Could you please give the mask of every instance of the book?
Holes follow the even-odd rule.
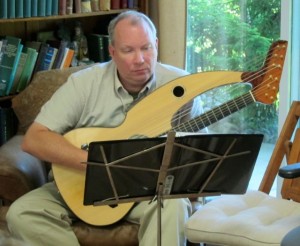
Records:
[[[52,15],[58,15],[59,11],[59,0],[52,0]]]
[[[81,12],[84,13],[92,12],[91,5],[91,0],[81,0]]]
[[[0,108],[0,145],[2,145],[6,142],[12,137],[16,134],[17,130],[18,121],[16,116],[12,108]]]
[[[25,47],[23,47],[23,50],[22,50],[18,65],[14,80],[11,88],[9,94],[15,94],[17,91],[18,84],[23,70],[28,56]]]
[[[134,0],[128,0],[127,5],[128,8],[134,8]]]
[[[34,68],[34,72],[32,73],[35,73],[39,71],[42,71],[43,69],[43,63],[46,56],[47,51],[49,46],[50,45],[46,43],[42,43],[40,48],[37,60]]]
[[[60,68],[64,55],[65,49],[67,46],[68,42],[66,41],[61,41],[58,49],[57,54],[53,63],[52,69],[56,69]]]
[[[0,66],[0,96],[4,96],[6,93],[7,88],[9,85],[9,83],[13,81],[12,75],[13,76],[14,76],[13,71],[14,73],[15,66],[17,66],[16,62],[18,58],[19,57],[21,52],[20,47],[21,43],[21,39],[11,36],[6,36],[7,43],[5,48]]]
[[[108,52],[109,39],[108,35],[96,34],[89,34],[87,35],[88,49],[89,51],[93,51],[94,52],[89,52],[89,59],[95,62],[105,62],[110,60],[109,51]]]
[[[38,16],[42,17],[46,16],[46,0],[38,0],[38,8],[37,12]],[[49,1],[51,0],[47,0]]]
[[[15,0],[15,17],[18,18],[22,18],[24,17],[24,13],[23,15],[24,11],[23,0]]]
[[[8,5],[7,1],[9,0],[0,0],[0,19],[6,19],[8,18],[7,11],[7,3]]]
[[[121,9],[125,9],[128,8],[128,0],[120,0],[120,7]]]
[[[6,49],[7,41],[7,39],[3,39],[1,40],[0,55],[0,64],[1,64],[5,49]]]
[[[66,8],[67,4],[66,0],[59,0],[59,7],[58,12],[59,10],[59,15],[66,15]]]
[[[111,8],[111,0],[99,0],[99,10],[102,11],[109,11]]]
[[[99,0],[90,0],[91,2],[91,8],[92,12],[98,12],[99,10]]]
[[[40,49],[42,42],[36,41],[26,41],[25,46],[31,48],[35,49],[38,53],[40,50]]]
[[[120,0],[111,0],[111,9],[120,9],[121,8],[121,4]]]
[[[15,2],[15,0],[8,0],[7,3],[7,14],[9,19],[11,19],[15,18],[16,15],[15,14],[16,7]]]
[[[31,0],[31,17],[37,17],[38,15],[38,0]]]
[[[74,0],[74,12],[77,13],[81,13],[81,0]]]
[[[61,63],[61,64],[60,68],[63,69],[61,68],[66,68],[70,67],[74,54],[74,50],[69,48],[66,48],[65,51],[63,59]]]
[[[69,15],[73,13],[73,0],[66,0],[66,14]]]
[[[45,6],[45,15],[47,16],[51,16],[52,14],[52,4],[53,0],[44,0],[46,1]]]
[[[53,47],[53,54],[51,58],[50,64],[48,70],[52,69],[54,63],[58,50],[57,48]]]
[[[25,51],[27,54],[27,58],[22,72],[20,77],[17,89],[17,92],[20,92],[25,89],[31,78],[32,77],[36,61],[37,61],[38,53],[36,50],[28,47],[25,47]]]
[[[24,8],[24,17],[26,18],[31,17],[31,7],[32,9],[31,4],[31,0],[24,0],[24,4],[23,2]]]
[[[15,61],[13,65],[10,77],[6,88],[5,95],[9,95],[13,84],[16,72],[19,62],[21,54],[22,54],[23,44],[20,43],[18,46],[17,51],[15,58]]]
[[[41,64],[40,70],[38,71],[49,70],[51,69],[51,61],[53,64],[52,60],[55,50],[55,48],[48,45],[48,47],[45,55],[43,60]]]

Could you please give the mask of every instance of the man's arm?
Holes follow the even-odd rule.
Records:
[[[69,142],[61,135],[49,130],[49,129],[41,124],[34,122],[29,128],[25,135],[24,140],[22,144],[22,150],[31,154],[42,160],[52,163],[60,164],[72,167],[79,169],[84,169],[85,165],[81,164],[82,161],[87,161],[87,152],[76,147]]]

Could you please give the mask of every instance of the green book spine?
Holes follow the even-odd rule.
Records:
[[[23,52],[21,54],[17,70],[15,76],[13,84],[11,89],[10,94],[15,94],[17,90],[18,84],[23,70],[26,63],[27,57],[27,52],[24,51],[24,47],[23,50]]]
[[[6,47],[3,54],[2,60],[0,66],[0,96],[4,96],[6,93],[7,88],[9,84],[14,67],[15,62],[18,57],[17,57],[19,50],[18,50],[21,40],[21,39],[15,37],[7,36],[6,38],[7,42]]]
[[[24,16],[24,11],[23,0],[15,0],[15,14],[16,18],[23,18]]]
[[[32,9],[31,4],[31,0],[24,0],[24,5],[23,3],[24,7],[23,5],[24,9],[24,17],[26,18],[31,17],[31,7]]]
[[[15,0],[8,0],[7,10],[8,10],[7,12],[9,20],[10,19],[14,18],[16,17],[15,13],[16,13],[15,9],[16,10]]]
[[[0,0],[0,19],[6,19],[8,18],[7,11],[7,1],[9,0]]]
[[[52,4],[53,0],[46,0],[46,7],[45,12],[46,16],[51,16],[52,14]]]
[[[33,17],[37,17],[38,15],[38,0],[31,0],[31,16]]]
[[[88,46],[88,50],[93,52],[89,52],[89,59],[95,62],[105,62],[110,60],[110,58],[108,50],[108,35],[94,34],[91,34],[87,35]]]
[[[42,17],[45,16],[46,16],[46,0],[39,0],[38,3],[38,16]]]
[[[52,0],[52,15],[58,15],[58,11],[59,7],[58,8],[59,4],[59,0]]]
[[[6,95],[9,95],[14,81],[15,76],[19,62],[23,47],[23,46],[24,45],[20,44],[19,43],[18,48],[15,59],[14,65],[13,65],[11,74],[9,80],[6,90]]]
[[[19,92],[25,89],[26,86],[32,75],[33,71],[37,58],[38,52],[34,49],[26,47],[27,56],[26,63],[25,62],[24,68],[21,74],[17,89],[17,92]]]

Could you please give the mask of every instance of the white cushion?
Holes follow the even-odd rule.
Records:
[[[246,246],[279,245],[284,235],[292,229],[300,225],[300,204],[295,202],[269,196],[263,192],[255,191],[250,191],[243,195],[228,195],[217,198],[209,202],[198,210],[190,217],[185,226],[185,232],[187,237],[190,242],[199,243],[207,243],[223,245],[238,246],[248,245]]]

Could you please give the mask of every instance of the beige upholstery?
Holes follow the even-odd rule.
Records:
[[[252,246],[279,245],[283,237],[292,229],[300,225],[300,205],[296,202],[286,200],[272,197],[260,191],[252,191],[244,195],[231,195],[218,198],[206,204],[204,209],[199,208],[189,220],[186,225],[186,234],[190,241],[195,242],[203,241],[209,243],[223,242],[224,245],[245,245]]]
[[[185,228],[185,232],[189,241],[201,243],[209,243],[215,245],[246,246],[266,246],[270,245],[279,246],[282,240],[287,233],[300,225],[300,178],[289,179],[285,179],[281,191],[282,197],[276,198],[269,196],[268,193],[277,173],[278,173],[282,160],[285,154],[288,164],[298,163],[300,160],[300,128],[296,128],[300,118],[300,102],[293,102],[276,144],[266,171],[260,186],[260,191],[249,191],[243,195],[239,195],[221,196],[208,203],[195,212],[187,222]]]

